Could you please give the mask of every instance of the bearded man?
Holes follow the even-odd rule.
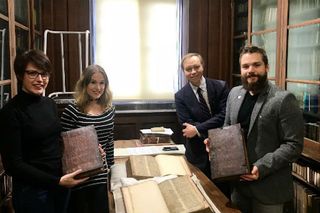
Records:
[[[269,70],[268,58],[264,49],[254,46],[246,46],[241,51],[239,60],[240,64],[241,72],[242,85],[233,88],[228,96],[224,126],[240,123],[245,135],[249,161],[251,165],[251,173],[241,176],[240,181],[232,182],[232,189],[231,200],[243,213],[282,213],[284,203],[293,199],[293,183],[291,171],[291,163],[300,157],[303,147],[304,130],[302,112],[294,95],[287,91],[279,89],[267,79],[267,74]],[[208,148],[208,140],[206,140],[207,146]]]

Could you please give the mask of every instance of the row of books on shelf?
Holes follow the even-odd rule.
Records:
[[[320,211],[320,194],[314,191],[300,183],[296,181],[294,181],[294,197],[293,204],[294,212],[299,213],[319,213]]]
[[[320,122],[316,122],[318,123],[305,123],[304,132],[305,137],[306,137],[316,142],[320,142],[320,130],[319,125],[320,127]]]
[[[316,187],[320,190],[320,171],[313,168],[310,168],[309,166],[299,162],[296,162],[292,164],[292,172],[298,176],[311,185],[315,186]]]

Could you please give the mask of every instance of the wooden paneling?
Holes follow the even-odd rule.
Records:
[[[211,0],[190,0],[189,3],[189,21],[188,19],[189,26],[189,30],[188,35],[181,35],[184,36],[188,36],[189,38],[189,42],[188,46],[189,46],[188,52],[196,52],[202,55],[206,65],[205,66],[204,75],[207,76],[208,74],[208,70],[209,70],[207,66],[208,58],[208,48],[209,50],[208,41],[208,36],[209,36],[208,32],[209,2]]]
[[[90,13],[89,0],[47,0],[43,2],[43,30],[47,29],[61,31],[81,31],[90,30]],[[80,71],[78,55],[78,43],[76,35],[64,36],[65,69],[67,73],[66,76],[66,87],[67,91],[73,91],[76,82],[80,76]],[[50,82],[48,86],[47,93],[48,94],[55,91],[62,91],[62,74],[60,41],[60,37],[49,35],[48,38],[48,50],[47,54],[52,62],[54,72],[50,79]],[[84,47],[83,50],[83,63],[84,61]],[[84,38],[82,41],[84,45]]]
[[[189,28],[188,35],[184,35],[189,37],[188,52],[197,52],[201,54],[205,61],[205,69],[204,74],[206,77],[225,80],[230,84],[231,62],[230,58],[231,42],[231,0],[190,0],[189,11]]]

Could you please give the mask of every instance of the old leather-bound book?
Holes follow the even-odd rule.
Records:
[[[127,173],[128,177],[133,177],[137,179],[150,178],[150,177],[161,176],[172,174],[177,175],[186,175],[191,176],[191,172],[183,155],[158,155],[154,156],[142,155],[137,155],[135,156],[130,156],[128,160],[126,165]]]
[[[211,177],[216,180],[238,178],[240,175],[245,174],[250,172],[250,168],[247,156],[246,144],[244,139],[240,124],[236,124],[221,128],[212,129],[208,131],[210,143],[210,150],[209,152],[211,168]]]
[[[189,176],[180,176],[173,179],[166,180],[158,184],[155,180],[149,180],[132,185],[121,187],[126,213],[147,213],[151,212],[164,213],[207,213],[212,212],[207,202],[197,187]]]
[[[63,145],[63,154],[62,159],[63,173],[65,174],[73,172],[79,169],[82,169],[82,172],[75,177],[80,178],[91,176],[99,173],[103,171],[103,162],[98,146],[98,140],[96,131],[93,125],[83,127],[64,132],[62,133]]]

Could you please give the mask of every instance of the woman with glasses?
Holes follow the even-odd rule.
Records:
[[[66,211],[68,196],[68,188],[77,185],[87,179],[81,179],[77,180],[73,177],[82,171],[81,170],[62,176],[62,172],[60,138],[61,129],[62,130],[58,116],[56,106],[53,100],[43,96],[45,90],[48,84],[51,70],[51,64],[48,58],[42,51],[36,50],[30,50],[15,58],[14,68],[18,81],[18,94],[9,101],[0,111],[0,136],[1,134],[0,148],[1,156],[6,173],[12,176],[12,196],[15,213],[62,213]]]

